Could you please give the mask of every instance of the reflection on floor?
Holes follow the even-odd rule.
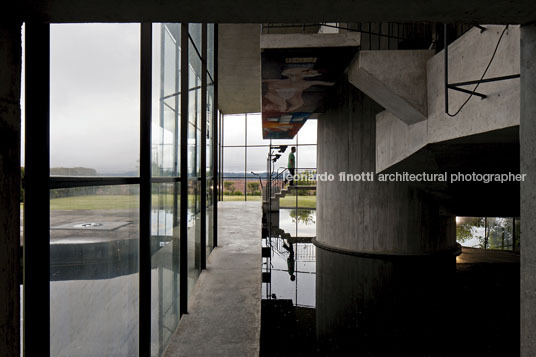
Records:
[[[219,202],[219,228],[218,245],[209,257],[206,270],[202,272],[192,294],[189,306],[189,313],[182,316],[177,332],[172,336],[170,344],[164,356],[256,356],[259,352],[261,308],[260,303],[260,267],[261,249],[259,237],[261,233],[261,202]]]
[[[316,211],[310,210],[280,209],[278,226],[272,226],[268,234],[263,240],[263,247],[270,249],[270,255],[263,260],[263,272],[264,273],[261,330],[261,356],[296,355],[297,350],[303,355],[312,355],[315,347],[311,342],[315,340],[316,272],[316,248],[310,241],[316,234]]]
[[[280,226],[272,229],[263,240],[263,246],[270,249],[270,254],[263,254],[263,289],[261,347],[261,356],[327,356],[352,355],[375,356],[513,356],[519,354],[519,254],[508,252],[464,248],[458,259],[418,259],[414,261],[382,260],[345,255],[321,250],[306,242],[300,229],[314,231],[314,219],[293,221],[289,212],[282,212]]]

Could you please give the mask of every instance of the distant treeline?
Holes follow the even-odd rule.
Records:
[[[245,178],[243,177],[250,178],[257,178],[258,180],[258,176],[254,175],[250,172],[247,172],[244,176],[244,172],[224,172],[223,175],[224,178]],[[267,179],[268,177],[268,173],[266,172],[255,172],[263,179]]]
[[[60,167],[50,168],[50,175],[53,176],[97,176],[97,172],[96,170],[91,168],[77,167],[70,168]]]

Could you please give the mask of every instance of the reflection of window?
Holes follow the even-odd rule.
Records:
[[[222,170],[220,180],[222,187],[220,199],[231,200],[231,195],[237,195],[246,191],[244,199],[249,200],[248,196],[253,190],[248,188],[248,182],[258,182],[258,177],[252,174],[252,171],[265,177],[268,168],[267,159],[270,143],[275,146],[288,144],[287,151],[283,153],[275,165],[276,170],[280,167],[286,167],[291,146],[295,146],[297,150],[296,155],[297,169],[303,168],[313,172],[316,172],[316,120],[309,120],[310,124],[306,126],[303,134],[299,132],[293,140],[266,140],[262,138],[262,119],[260,113],[223,115],[219,134],[223,134],[223,139],[220,143],[221,147],[221,161],[220,166]],[[317,206],[315,198],[310,198],[308,203],[306,198],[300,198],[299,205],[305,204],[309,208]],[[237,186],[240,192],[233,192],[225,187],[225,180],[229,186],[232,180],[234,191],[238,191]],[[315,195],[311,192],[304,192],[299,195]],[[242,181],[238,182],[238,177],[242,177]],[[256,198],[252,194],[251,200]],[[305,143],[300,142],[303,138]]]
[[[153,108],[152,147],[152,176],[177,176],[179,172],[178,157],[178,135],[179,113],[177,109],[180,104],[180,96],[179,92],[180,82],[180,72],[179,68],[180,58],[180,24],[162,24],[154,26],[154,43],[160,43],[160,59],[153,62],[153,76],[155,77],[153,87],[153,103],[156,103],[156,95],[159,95],[159,107]],[[156,42],[159,37],[161,42]]]

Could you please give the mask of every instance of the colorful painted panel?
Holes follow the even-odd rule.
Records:
[[[268,139],[292,139],[297,133],[308,118],[325,110],[325,102],[329,89],[335,85],[356,51],[356,47],[341,47],[337,48],[272,49],[265,49],[262,53],[262,104],[263,138]]]

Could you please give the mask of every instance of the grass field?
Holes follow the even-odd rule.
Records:
[[[85,196],[76,196],[50,199],[50,209],[53,210],[119,210],[133,209],[137,208],[139,204],[137,195],[87,195]],[[298,196],[298,206],[305,208],[316,208],[316,196]],[[296,207],[296,196],[287,196],[280,200],[281,207]],[[244,196],[223,196],[225,201],[244,201]],[[248,201],[260,201],[262,196],[247,196]],[[172,205],[172,196],[170,194],[165,198],[170,206]],[[153,195],[153,202],[158,202],[159,196],[157,195]],[[194,196],[189,196],[190,203],[193,203]],[[21,203],[21,209],[24,207]]]
[[[316,208],[316,196],[298,196],[298,207],[303,208]],[[291,208],[296,207],[296,196],[287,196],[280,199],[280,207],[289,207]],[[244,201],[245,197],[243,196],[228,196],[224,195],[224,201]],[[261,201],[261,196],[248,196],[247,199],[249,201]]]
[[[57,198],[50,200],[50,210],[119,210],[136,209],[139,205],[139,197],[136,195],[83,195],[81,196],[77,196]],[[173,204],[173,198],[171,194],[167,195],[160,195],[153,194],[152,199],[154,205],[160,199],[165,200],[165,205],[171,207]],[[195,196],[189,196],[190,204],[192,204]]]
[[[224,195],[223,197],[223,201],[244,201],[246,197],[242,196],[230,196]],[[248,195],[247,198],[248,201],[259,201],[261,200],[261,196],[252,196]]]
[[[132,208],[137,208],[139,205],[139,199],[137,195],[89,195],[85,196],[79,196],[56,198],[50,200],[50,210],[111,210],[113,209],[124,210]]]
[[[316,196],[298,196],[298,207],[303,208],[316,208]],[[296,196],[287,196],[281,199],[280,200],[280,207],[289,207],[291,208],[296,207]]]

